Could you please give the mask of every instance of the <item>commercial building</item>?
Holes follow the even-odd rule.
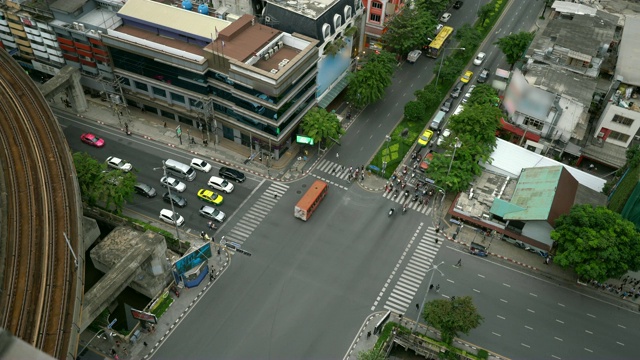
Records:
[[[203,140],[217,141],[224,139],[246,146],[252,159],[257,156],[278,159],[295,139],[297,126],[306,112],[316,104],[315,91],[318,55],[317,41],[303,35],[287,33],[258,23],[253,15],[244,15],[232,23],[210,15],[206,6],[200,6],[196,11],[149,0],[129,0],[117,13],[123,24],[102,34],[102,39],[113,59],[114,71],[129,106],[136,106],[164,117],[172,128],[180,122],[201,128]]]

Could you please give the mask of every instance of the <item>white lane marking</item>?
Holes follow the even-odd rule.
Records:
[[[563,324],[564,324],[564,322],[558,319],[556,319],[556,322]]]

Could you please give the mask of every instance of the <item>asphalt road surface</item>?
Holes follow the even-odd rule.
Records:
[[[180,356],[201,357],[214,355],[219,358],[341,358],[365,316],[370,313],[372,302],[424,215],[417,212],[387,217],[389,202],[385,199],[368,193],[356,187],[349,191],[333,186],[310,220],[305,222],[293,217],[293,207],[315,178],[309,178],[291,184],[243,247],[252,253],[251,257],[234,256],[231,266],[212,290],[207,293],[158,351],[158,358],[171,358]],[[259,197],[270,185],[266,183],[259,187],[245,205],[247,210],[258,205],[252,200]],[[243,220],[240,214],[227,225],[233,231]]]
[[[161,209],[171,209],[170,203],[163,201],[162,195],[168,191],[160,185],[160,180],[163,176],[162,161],[171,158],[189,165],[193,156],[177,150],[137,137],[130,137],[119,131],[93,124],[89,126],[84,122],[73,115],[59,116],[59,119],[71,150],[75,152],[86,152],[100,162],[104,162],[110,156],[115,156],[125,160],[132,164],[138,180],[155,188],[158,194],[155,198],[148,198],[135,194],[131,203],[126,205],[126,214],[166,229],[171,232],[175,232],[174,227],[159,221],[158,216]],[[217,175],[220,166],[212,162],[212,170],[207,174],[198,171],[195,180],[190,182],[180,179],[187,187],[184,193],[177,193],[187,199],[187,206],[183,208],[175,207],[176,211],[185,218],[185,224],[180,228],[180,232],[185,231],[196,235],[203,231],[207,231],[210,235],[214,235],[212,231],[208,229],[208,220],[200,216],[198,212],[201,206],[209,204],[197,198],[197,191],[202,188],[209,189],[207,182],[212,175]],[[251,193],[256,186],[263,180],[250,174],[246,174],[248,179],[242,183],[232,182],[234,189],[230,194],[221,193],[224,199],[223,204],[218,208],[229,217],[235,212]],[[80,135],[85,132],[93,132],[104,139],[106,145],[102,148],[96,148],[80,142]]]
[[[445,275],[436,274],[434,278],[441,286],[440,293],[430,292],[428,299],[446,299],[452,296],[472,296],[480,313],[485,319],[482,325],[463,338],[478,345],[512,358],[525,359],[600,359],[611,358],[626,359],[637,358],[637,350],[634,345],[640,335],[638,327],[639,314],[579,293],[580,285],[568,288],[529,273],[493,258],[482,258],[471,255],[448,242],[440,251],[436,260],[444,262],[439,268]],[[426,290],[426,284],[415,301],[421,300]],[[453,266],[462,258],[462,267]],[[415,317],[415,309],[406,316]]]

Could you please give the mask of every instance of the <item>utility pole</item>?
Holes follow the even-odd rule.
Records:
[[[433,281],[433,277],[434,273],[433,270],[437,270],[441,275],[442,276],[444,276],[443,272],[438,269],[438,266],[442,265],[445,262],[442,262],[436,265],[433,265],[431,269],[427,270],[427,272],[431,272],[430,280],[429,281],[423,300],[419,309],[416,321],[411,333],[414,333],[417,329],[419,323],[420,317],[424,309],[424,306]]]

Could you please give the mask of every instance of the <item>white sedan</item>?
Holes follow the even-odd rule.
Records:
[[[481,65],[484,60],[486,56],[487,55],[483,52],[479,52],[473,62],[473,64],[477,66]]]
[[[448,128],[446,129],[445,129],[439,137],[437,141],[437,146],[439,146],[445,141],[448,136],[450,136],[451,132]]]
[[[115,169],[120,170],[124,172],[128,172],[132,170],[132,165],[129,163],[119,158],[113,156],[109,156],[106,161],[108,166]]]
[[[183,217],[177,213],[175,213],[172,211],[168,209],[162,209],[159,216],[159,219],[169,224],[174,225],[181,226],[183,225],[185,221]]]
[[[204,160],[196,158],[192,158],[190,166],[196,170],[206,173],[207,173],[211,170],[212,166]]]
[[[163,187],[171,188],[173,190],[181,193],[185,191],[186,189],[186,185],[178,180],[174,178],[170,177],[164,177],[160,180]]]

